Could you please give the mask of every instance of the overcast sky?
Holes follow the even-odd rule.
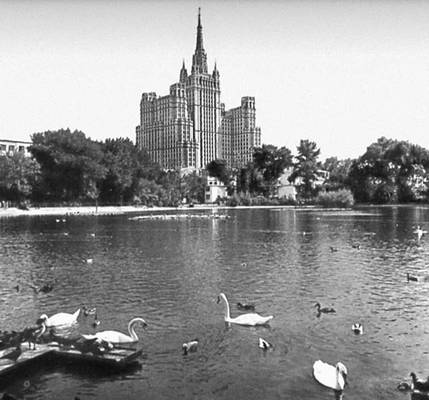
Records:
[[[216,60],[221,80],[221,98],[228,108],[239,106],[242,96],[256,96],[257,124],[262,128],[262,142],[288,146],[294,154],[300,139],[311,139],[320,146],[323,158],[334,155],[340,158],[357,157],[380,136],[410,141],[429,148],[429,1],[193,1],[128,1],[98,0],[76,1],[0,0],[0,138],[29,140],[32,133],[63,128],[78,129],[93,139],[129,137],[135,141],[135,127],[139,122],[139,103],[142,91],[155,91],[160,95],[166,95],[171,84],[177,82],[183,58],[189,71],[195,44],[198,7],[201,7],[204,41],[210,71]]]

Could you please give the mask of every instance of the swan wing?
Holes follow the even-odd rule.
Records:
[[[341,389],[338,383],[337,379],[336,368],[333,366],[318,359],[313,365],[313,374],[315,379],[322,385],[335,390],[339,390]]]
[[[76,321],[74,314],[64,313],[61,312],[56,314],[49,318],[47,322],[47,326],[54,326],[69,325],[75,323]]]
[[[108,342],[115,344],[122,343],[135,343],[136,341],[131,337],[123,333],[116,331],[103,331],[101,332],[97,332],[95,335],[96,337],[105,341]]]
[[[273,317],[274,316],[263,317],[260,315],[256,313],[250,313],[246,314],[243,314],[235,318],[230,318],[229,322],[238,324],[243,325],[253,326],[258,325],[263,325],[268,323]]]

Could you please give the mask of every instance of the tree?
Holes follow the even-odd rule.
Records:
[[[209,175],[209,176],[218,178],[220,181],[226,185],[229,185],[231,178],[231,171],[228,170],[226,161],[221,159],[216,159],[207,164],[206,169]]]
[[[84,132],[65,130],[61,129],[57,131],[49,131],[32,135],[33,144],[30,148],[31,153],[40,165],[41,171],[41,177],[38,195],[44,199],[68,201],[78,201],[93,197],[94,189],[105,176],[106,170],[102,163],[103,154],[101,144],[85,137]]]
[[[352,163],[349,174],[350,187],[356,200],[363,202],[375,202],[379,203],[420,201],[427,198],[429,175],[429,152],[423,148],[405,141],[397,141],[382,137],[368,147],[365,153]]]
[[[320,154],[320,149],[318,149],[316,143],[308,140],[301,140],[300,144],[297,148],[298,154],[296,158],[297,160],[294,165],[293,171],[289,178],[288,178],[291,183],[298,180],[298,184],[300,193],[304,198],[308,198],[315,194],[315,182],[318,180],[319,176],[320,165],[317,160]]]
[[[241,177],[247,179],[249,190],[253,193],[263,194],[265,196],[274,196],[276,189],[278,180],[286,168],[290,167],[292,164],[292,155],[290,150],[285,147],[278,148],[273,145],[264,145],[260,148],[255,149],[253,156],[253,163],[247,165],[248,172],[241,172]]]
[[[26,198],[29,198],[32,192],[32,188],[39,176],[40,166],[36,161],[19,152],[15,152],[12,156],[5,155],[0,157],[0,199],[14,201],[21,201]]]
[[[103,202],[112,203],[120,203],[132,200],[134,195],[133,188],[133,184],[136,178],[141,175],[141,171],[144,167],[146,153],[140,155],[140,150],[138,150],[131,140],[127,138],[121,138],[117,139],[107,139],[102,146],[103,154],[102,162],[107,171],[104,178],[100,184],[100,197]]]
[[[353,160],[351,159],[338,160],[337,157],[331,157],[326,159],[322,165],[322,169],[328,172],[329,176],[328,180],[324,183],[323,187],[328,191],[330,191],[348,188],[349,186],[349,173]]]

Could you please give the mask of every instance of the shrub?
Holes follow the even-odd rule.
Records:
[[[318,204],[324,207],[329,207],[348,208],[352,207],[354,203],[354,199],[352,194],[350,190],[346,189],[340,189],[340,190],[329,192],[323,191],[319,193],[315,200],[316,204]]]

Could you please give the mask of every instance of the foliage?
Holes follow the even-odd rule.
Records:
[[[429,176],[429,151],[423,148],[405,141],[397,141],[382,137],[368,147],[365,153],[351,164],[349,175],[349,181],[351,189],[356,200],[362,202],[386,203],[420,201],[427,199]]]
[[[322,163],[322,169],[328,172],[329,177],[323,185],[323,188],[328,191],[342,189],[349,187],[349,173],[353,160],[351,159],[338,160],[337,157],[331,157],[326,159],[324,163]]]
[[[297,148],[298,154],[296,158],[297,160],[294,165],[293,171],[289,178],[288,178],[291,183],[296,182],[300,196],[304,198],[309,198],[313,196],[316,190],[315,183],[318,180],[319,176],[320,165],[317,160],[320,154],[320,149],[318,149],[316,143],[308,140],[301,140],[300,144]]]
[[[330,192],[325,191],[319,192],[315,200],[316,204],[318,204],[324,207],[347,208],[352,207],[354,203],[354,199],[352,194],[350,190],[346,189],[341,189],[334,191],[328,191]]]
[[[36,161],[19,152],[17,152],[10,156],[8,155],[0,156],[0,200],[21,201],[30,196],[32,187],[36,182],[39,176],[40,165]]]
[[[101,163],[103,155],[101,144],[86,138],[84,133],[79,131],[72,132],[68,130],[49,131],[32,135],[33,143],[29,150],[40,165],[41,171],[41,180],[37,189],[38,194],[48,199],[68,201],[84,199],[93,197],[96,192],[94,188],[100,180],[105,177],[106,169]]]
[[[284,170],[292,165],[292,156],[290,150],[285,147],[278,148],[272,145],[262,145],[262,147],[255,149],[253,156],[253,162],[248,163],[248,165],[240,170],[238,175],[237,190],[244,192],[249,192],[252,194],[260,194],[266,197],[275,195],[278,180]]]

